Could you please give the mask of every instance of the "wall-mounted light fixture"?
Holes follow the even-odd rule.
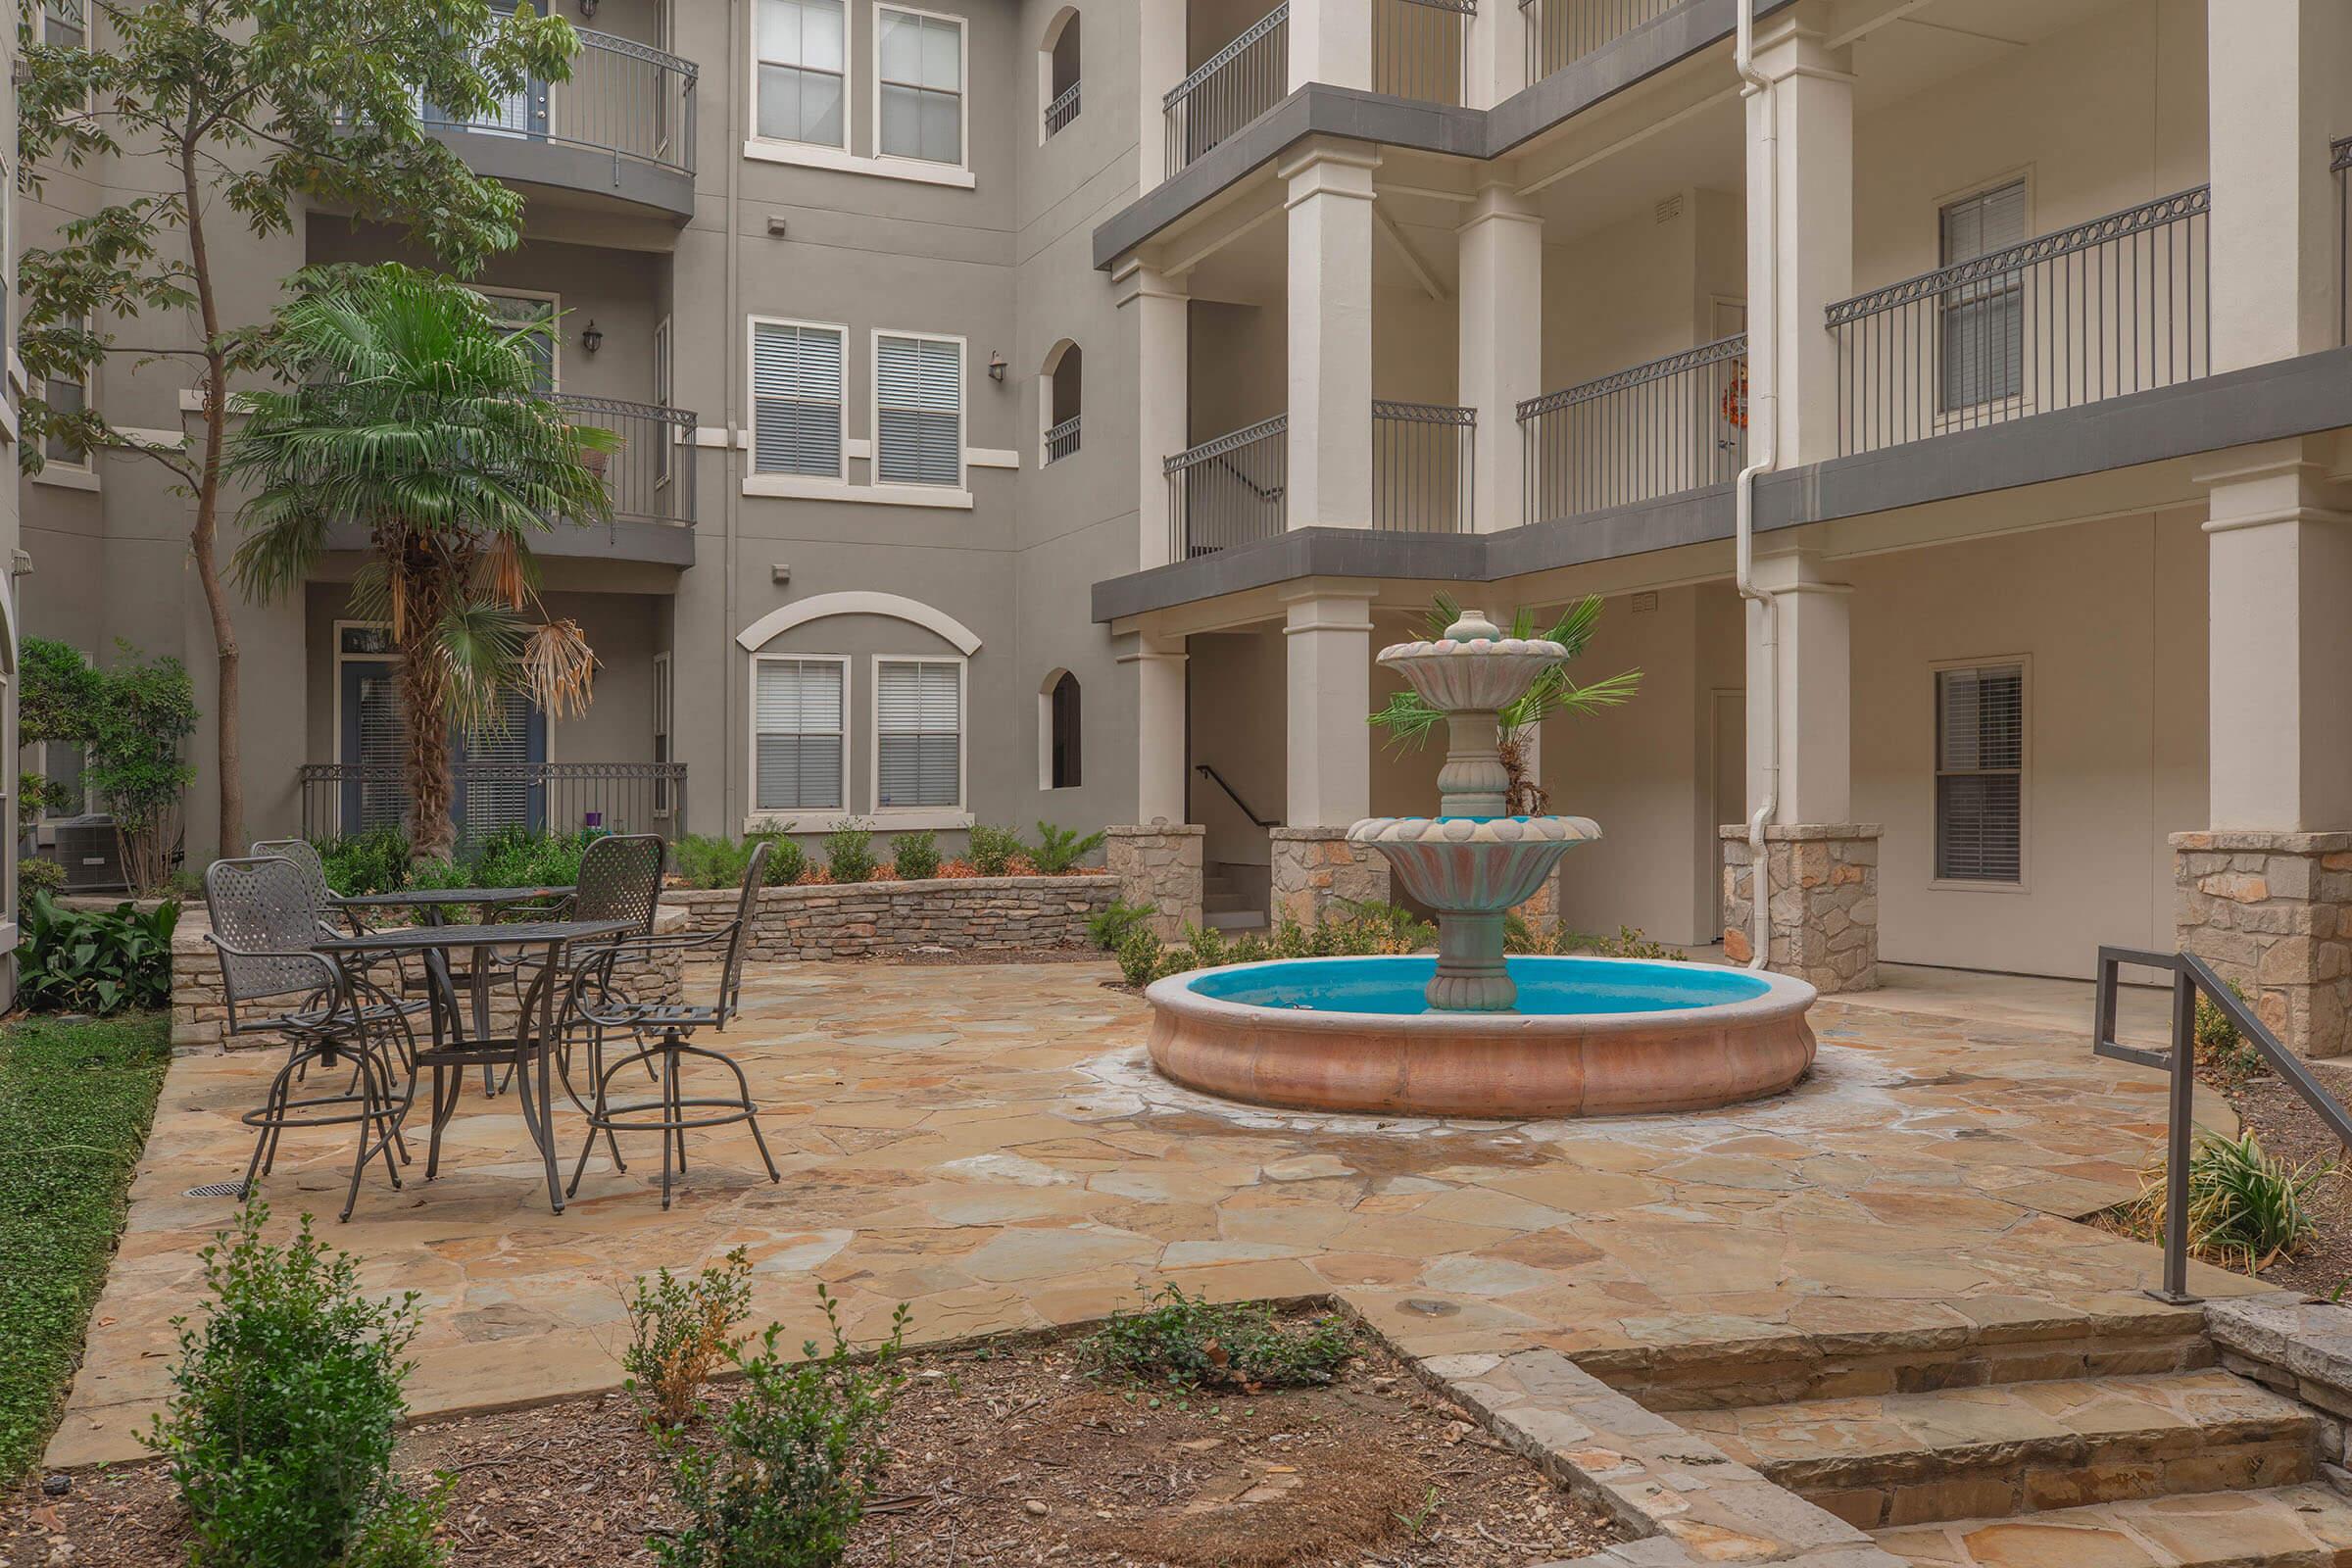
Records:
[[[592,357],[600,351],[604,336],[592,318],[580,334],[579,341],[584,351]]]
[[[992,380],[1003,382],[1005,374],[1006,363],[1000,353],[992,349],[987,369]]]

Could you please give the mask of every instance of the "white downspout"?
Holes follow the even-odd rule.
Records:
[[[1754,283],[1761,295],[1761,312],[1750,312],[1750,365],[1755,363],[1753,343],[1771,341],[1773,378],[1759,389],[1751,379],[1748,401],[1751,461],[1738,474],[1735,493],[1736,586],[1740,597],[1757,605],[1760,617],[1759,678],[1763,684],[1762,797],[1747,822],[1751,879],[1751,970],[1766,966],[1770,945],[1770,885],[1764,830],[1778,810],[1780,705],[1777,648],[1777,603],[1773,595],[1756,587],[1753,578],[1753,514],[1756,477],[1773,469],[1777,456],[1777,408],[1779,283],[1777,106],[1772,82],[1756,72],[1753,61],[1754,0],[1738,0],[1735,64],[1743,82],[1742,99],[1761,96],[1761,137],[1749,154],[1762,160],[1761,192],[1767,239],[1761,254],[1761,275]]]

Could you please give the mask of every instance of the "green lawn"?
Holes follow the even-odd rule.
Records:
[[[161,1013],[127,1013],[112,1019],[68,1024],[36,1016],[0,1026],[0,1483],[12,1481],[37,1463],[79,1353],[87,1319],[103,1283],[126,1206],[127,1187],[143,1147],[170,1058],[168,1019]]]

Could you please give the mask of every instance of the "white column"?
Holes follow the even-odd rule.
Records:
[[[2334,347],[2338,336],[2338,241],[2335,182],[2328,170],[2330,135],[2349,127],[2336,123],[2337,90],[2352,57],[2352,19],[2343,0],[2208,0],[2211,305],[2213,370],[2226,371]]]
[[[1465,63],[1465,106],[1491,109],[1527,86],[1527,23],[1516,0],[1494,0],[1481,4],[1468,18],[1464,43]]]
[[[1118,308],[1130,314],[1137,344],[1139,568],[1166,564],[1170,559],[1169,495],[1163,461],[1190,445],[1189,387],[1189,295],[1157,270],[1133,262],[1115,277]]]
[[[1477,413],[1474,451],[1475,531],[1492,533],[1523,521],[1525,467],[1516,405],[1542,393],[1543,223],[1530,205],[1502,183],[1483,186],[1466,220],[1458,229],[1460,283],[1458,291],[1458,399]]]
[[[1288,185],[1288,526],[1368,527],[1371,519],[1371,431],[1373,172],[1378,156],[1360,149],[1310,142],[1278,170]]]
[[[1293,92],[1311,82],[1369,90],[1373,84],[1371,0],[1291,0],[1287,29],[1289,87]]]
[[[1187,820],[1188,788],[1186,744],[1187,724],[1187,651],[1184,637],[1139,632],[1130,648],[1118,655],[1120,662],[1132,665],[1135,671],[1138,747],[1138,822],[1149,824],[1159,818],[1179,825]]]
[[[1757,41],[1756,65],[1774,84],[1771,93],[1748,97],[1748,271],[1752,324],[1749,374],[1752,404],[1769,393],[1777,397],[1776,460],[1783,468],[1837,456],[1837,345],[1824,326],[1824,310],[1853,293],[1852,81],[1849,51],[1827,49],[1819,34],[1791,20],[1772,28]],[[1767,268],[1777,268],[1778,331],[1767,334],[1753,314],[1766,300]],[[1777,187],[1777,203],[1767,201],[1767,183]]]
[[[2199,478],[2209,485],[2209,821],[2215,830],[2339,831],[2352,826],[2352,702],[2345,693],[2352,664],[2352,519],[2341,492],[2327,482],[2327,452],[2293,439],[2230,453]]]
[[[1137,194],[1148,192],[1165,179],[1167,121],[1162,107],[1166,94],[1181,83],[1188,72],[1188,0],[1139,0],[1139,147],[1137,176]]]
[[[1776,679],[1779,697],[1777,822],[1795,825],[1840,825],[1852,821],[1851,761],[1850,586],[1828,580],[1823,562],[1812,552],[1789,551],[1757,558],[1754,568],[1757,585],[1775,594]],[[1763,611],[1753,604],[1747,605],[1748,801],[1752,811],[1766,787],[1762,742],[1771,721],[1763,698]]]
[[[1369,593],[1339,591],[1309,584],[1287,598],[1286,646],[1288,671],[1286,825],[1293,828],[1344,827],[1369,814],[1372,627]]]

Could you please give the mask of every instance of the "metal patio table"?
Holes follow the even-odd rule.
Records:
[[[412,889],[365,895],[335,896],[330,899],[335,907],[349,909],[392,909],[410,912],[430,925],[444,925],[443,910],[454,908],[477,909],[479,925],[496,925],[500,911],[517,905],[571,899],[577,889],[569,884],[493,888]],[[468,957],[472,1034],[486,1038],[490,1032],[490,982],[492,950],[502,944],[492,943],[473,949]],[[489,1068],[484,1068],[484,1095],[493,1096],[499,1091]]]
[[[439,1138],[461,1096],[465,1069],[479,1064],[487,1074],[500,1065],[510,1066],[525,1130],[541,1155],[552,1208],[560,1214],[565,1206],[557,1169],[553,1130],[550,1063],[561,1030],[562,994],[568,984],[564,953],[572,944],[624,935],[635,928],[630,921],[608,919],[460,925],[430,924],[316,941],[317,953],[357,957],[418,956],[424,959],[432,1007],[432,1043],[414,1052],[412,1073],[433,1070],[432,1114],[426,1180],[437,1174]],[[543,954],[537,976],[523,996],[513,1036],[492,1036],[483,1028],[468,1036],[461,1026],[455,986],[450,980],[445,955],[458,948],[480,954],[492,947],[518,948]],[[414,1103],[416,1080],[413,1077],[403,1118]],[[457,1068],[444,1092],[444,1071]]]

